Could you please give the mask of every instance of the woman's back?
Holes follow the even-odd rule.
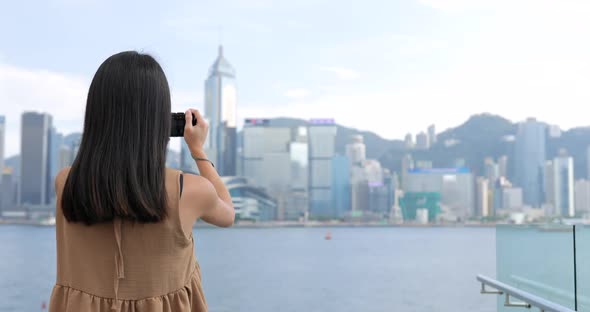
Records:
[[[179,213],[179,200],[181,195],[180,172],[166,168],[165,183],[169,206],[166,219],[156,223],[145,223],[125,221],[117,218],[114,222],[100,223],[88,226],[82,223],[71,223],[65,220],[60,208],[61,194],[68,170],[64,170],[56,182],[56,190],[58,194],[56,234],[57,244],[57,281],[52,294],[50,311],[207,311],[207,306],[202,292],[200,271],[194,255],[194,244],[192,235],[186,235],[182,228]]]
[[[201,287],[200,272],[195,259],[192,227],[198,219],[217,226],[232,226],[235,216],[231,196],[203,149],[209,127],[197,110],[190,109],[185,112],[184,129],[180,128],[171,111],[170,89],[163,70],[153,57],[132,51],[113,54],[100,65],[90,84],[86,105],[83,134],[72,166],[61,171],[56,178],[57,210],[56,208],[57,278],[50,302],[50,311],[176,311],[183,312],[208,310]],[[167,153],[170,136],[181,132],[201,176],[188,174],[184,176],[178,171],[166,168]]]

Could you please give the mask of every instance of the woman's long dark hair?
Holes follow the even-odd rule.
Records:
[[[163,70],[153,57],[132,51],[115,54],[103,62],[97,71],[90,86],[87,100],[83,133],[78,153],[67,178],[62,195],[62,207],[65,218],[70,222],[82,222],[88,225],[112,220],[116,217],[143,222],[158,222],[166,217],[167,195],[165,187],[166,153],[170,133],[171,103],[169,86]]]

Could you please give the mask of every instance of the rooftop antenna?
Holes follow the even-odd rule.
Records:
[[[223,45],[222,47],[223,39],[223,30],[221,25],[219,25],[218,28],[218,40],[219,52],[218,52],[220,57],[224,56],[223,55]]]

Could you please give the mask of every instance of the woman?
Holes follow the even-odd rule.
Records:
[[[214,225],[226,227],[234,223],[234,210],[230,195],[203,150],[208,127],[198,111],[192,109],[186,112],[184,138],[202,176],[186,174],[165,167],[167,146],[171,129],[171,104],[169,87],[164,73],[159,65],[151,56],[134,52],[123,52],[110,57],[100,66],[93,79],[88,93],[83,134],[78,153],[72,167],[61,171],[55,179],[57,198],[56,228],[57,250],[57,281],[51,296],[50,311],[207,311],[207,305],[202,291],[200,270],[195,258],[192,226],[199,218]],[[192,114],[197,118],[197,126],[192,126]]]

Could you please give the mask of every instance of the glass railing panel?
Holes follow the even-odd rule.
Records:
[[[571,309],[575,309],[576,301],[574,287],[574,250],[573,225],[552,224],[550,225],[499,225],[496,229],[496,274],[499,281],[528,292]],[[504,307],[504,296],[498,296],[498,311],[514,311],[514,308]]]
[[[576,266],[578,311],[590,311],[590,225],[575,225],[576,238]]]

